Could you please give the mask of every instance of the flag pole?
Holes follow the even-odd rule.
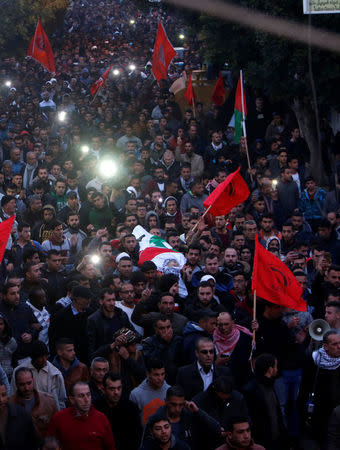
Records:
[[[257,320],[256,319],[256,306],[257,302],[256,289],[254,289],[253,304],[253,321]],[[253,329],[252,346],[254,347],[255,345],[256,331],[257,330]]]
[[[243,79],[243,72],[244,71],[240,70],[241,91],[242,114],[242,123],[243,133],[245,140],[245,144],[247,159],[249,171],[252,169],[251,168],[250,160],[247,142],[247,135],[245,121],[245,117],[244,98]],[[253,181],[253,177],[250,171],[250,176],[252,183]]]
[[[195,95],[194,88],[192,82],[192,71],[191,73],[191,82],[193,93],[193,115],[194,119],[196,119],[196,115],[195,100]]]
[[[198,226],[199,222],[203,219],[204,219],[205,216],[209,211],[212,206],[213,205],[210,205],[199,219],[192,229],[191,231],[194,232]]]
[[[100,86],[97,91],[95,95],[91,101],[90,104],[91,106],[92,104],[95,100],[99,93],[99,92],[103,86]]]

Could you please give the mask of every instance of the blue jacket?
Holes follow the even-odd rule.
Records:
[[[320,187],[316,192],[313,199],[310,199],[309,195],[306,189],[301,193],[300,202],[300,209],[303,214],[305,219],[310,220],[321,219],[323,216],[324,207],[327,194],[325,190]]]

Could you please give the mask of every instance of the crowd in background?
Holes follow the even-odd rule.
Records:
[[[198,42],[190,38],[169,66],[168,78],[157,85],[151,72],[152,50],[159,18],[174,43],[183,27],[179,14],[152,3],[149,11],[140,11],[133,1],[74,1],[60,30],[50,37],[58,73],[53,77],[34,60],[8,58],[0,62],[0,221],[16,216],[0,269],[0,448],[33,450],[140,449],[221,450],[340,449],[340,187],[339,142],[325,121],[322,126],[323,157],[330,184],[322,188],[310,174],[310,151],[292,114],[279,104],[271,104],[266,96],[247,85],[247,139],[236,145],[227,105],[201,104],[182,110],[169,88],[176,79],[204,66]],[[299,312],[259,299],[254,321],[251,282],[256,235],[263,246],[283,261],[301,284],[307,312]],[[233,208],[227,216],[202,215],[206,197],[239,166],[251,192],[247,201]],[[161,272],[152,260],[139,265],[139,243],[132,231],[139,225],[186,257],[184,267],[167,267]],[[321,342],[312,341],[308,329],[314,319],[324,319],[327,325]],[[112,70],[104,86],[92,97],[90,87],[112,64]],[[113,162],[118,169],[112,177],[102,167]],[[232,92],[231,74],[224,71],[226,86]],[[208,79],[217,69],[208,65]],[[246,158],[249,147],[251,169]]]

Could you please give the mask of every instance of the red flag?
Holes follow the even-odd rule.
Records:
[[[241,76],[240,76],[238,80],[238,82],[235,97],[235,104],[234,109],[244,114],[245,118],[247,115],[247,109],[245,97],[242,83]]]
[[[220,74],[213,91],[212,95],[211,100],[216,106],[220,106],[223,105],[224,102],[225,90],[223,79],[221,74]]]
[[[162,79],[167,79],[167,70],[170,63],[176,54],[176,52],[174,49],[167,36],[161,21],[158,21],[158,28],[155,42],[154,46],[152,64],[152,71],[155,77],[158,82]]]
[[[0,262],[1,264],[3,258],[7,243],[12,229],[15,218],[14,214],[13,216],[12,216],[8,219],[0,223]]]
[[[107,78],[112,67],[111,65],[98,80],[90,87],[90,91],[91,95],[97,94],[96,93],[97,91],[104,86]]]
[[[278,258],[273,254],[265,249],[259,242],[256,235],[254,261],[252,281],[252,290],[256,290],[256,294],[267,301],[299,311],[307,311],[307,305],[302,297],[303,291],[301,286],[287,266]]]
[[[56,73],[54,58],[52,48],[47,36],[42,26],[40,17],[33,37],[30,43],[27,56],[30,56],[42,64],[50,73]]]
[[[231,210],[231,209],[244,201],[248,198],[250,192],[246,183],[243,179],[239,172],[240,170],[240,166],[236,171],[232,173],[221,183],[214,190],[208,197],[203,204],[206,209],[211,205],[209,212],[214,216],[227,215]]]
[[[192,106],[195,102],[195,97],[194,90],[192,85],[192,81],[191,74],[189,76],[189,80],[185,94],[185,96],[189,105]]]

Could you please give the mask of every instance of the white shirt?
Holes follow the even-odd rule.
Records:
[[[131,324],[139,335],[143,336],[144,334],[144,329],[141,327],[135,324],[131,319],[131,317],[135,307],[131,308],[126,306],[122,304],[122,301],[116,301],[115,306],[119,308],[124,311],[127,315]]]
[[[203,391],[206,391],[208,387],[212,384],[213,380],[213,366],[211,366],[210,370],[207,374],[203,369],[202,367],[197,361],[198,370],[204,384]]]

